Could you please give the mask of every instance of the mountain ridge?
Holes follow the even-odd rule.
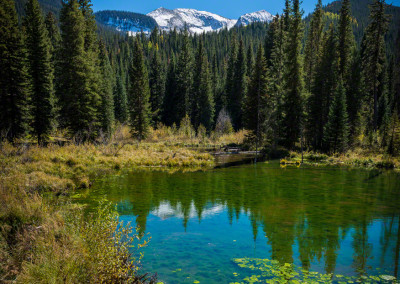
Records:
[[[122,12],[132,20],[133,16],[129,16],[129,13],[150,17],[155,20],[161,30],[169,31],[175,28],[178,30],[183,30],[186,26],[189,32],[193,34],[197,34],[205,32],[217,31],[225,28],[229,29],[233,27],[245,26],[255,22],[267,22],[272,21],[273,17],[272,14],[264,10],[254,12],[245,14],[240,17],[237,20],[226,18],[217,14],[206,11],[202,11],[194,9],[184,8],[169,9],[161,7],[145,15],[131,12]],[[95,13],[98,21],[104,25],[113,26],[118,30],[134,34],[143,30],[143,32],[148,33],[152,29],[145,25],[132,25],[132,29],[127,28],[128,26],[122,24],[127,22],[118,15],[118,11],[103,10]],[[108,18],[103,15],[109,13],[114,13],[114,19]],[[97,13],[103,16],[101,17],[97,17]]]

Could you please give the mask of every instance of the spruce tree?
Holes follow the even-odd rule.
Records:
[[[216,115],[220,112],[221,108],[220,102],[218,102],[218,98],[220,98],[221,89],[220,84],[219,72],[216,52],[214,50],[211,64],[211,68],[210,72],[211,76],[211,82],[212,96],[214,100],[215,106],[215,113]]]
[[[330,105],[337,85],[339,68],[339,60],[337,48],[337,38],[333,24],[331,24],[328,30],[325,32],[320,56],[316,68],[316,75],[310,95],[307,102],[307,132],[306,134],[308,142],[312,145],[315,150],[321,150],[323,145],[324,126],[327,122]]]
[[[365,39],[365,44],[362,61],[363,61],[363,67],[364,83],[367,94],[367,103],[370,115],[372,115],[372,120],[369,124],[370,129],[376,131],[378,127],[378,112],[379,88],[382,87],[381,82],[381,78],[384,78],[383,72],[385,72],[386,59],[385,42],[385,35],[387,31],[389,19],[385,12],[385,8],[386,4],[384,0],[375,0],[371,7],[370,22],[366,30]]]
[[[195,99],[192,102],[192,122],[193,126],[197,129],[201,124],[205,127],[208,132],[210,132],[213,125],[214,117],[214,100],[212,94],[211,86],[208,63],[207,57],[205,51],[202,40],[200,40],[195,60],[194,86],[193,90]]]
[[[362,128],[361,118],[364,107],[363,106],[363,98],[365,93],[364,91],[362,66],[361,57],[360,51],[354,49],[350,71],[351,75],[351,79],[348,83],[347,92],[347,105],[349,124],[349,146],[353,145],[356,141],[357,137],[361,134]]]
[[[46,27],[48,34],[48,36],[50,40],[52,49],[52,58],[54,61],[56,53],[59,47],[61,39],[61,37],[59,29],[57,25],[57,21],[55,15],[51,12],[50,12],[46,15],[45,22]]]
[[[178,103],[183,103],[178,101],[178,97],[176,91],[176,83],[177,85],[176,76],[176,70],[175,57],[172,52],[170,60],[169,60],[167,73],[165,87],[165,93],[163,105],[163,121],[167,126],[171,126],[175,123],[176,125],[179,121],[178,113],[176,113],[175,109]]]
[[[283,111],[284,79],[283,81],[285,58],[285,50],[286,34],[284,30],[284,22],[282,18],[277,15],[274,19],[275,24],[270,26],[276,30],[274,31],[273,46],[268,70],[269,82],[269,90],[271,98],[272,109],[273,111],[272,117],[273,127],[272,125],[274,137],[273,142],[273,146],[276,146],[280,141],[283,136],[283,129],[282,125],[283,119]]]
[[[305,80],[305,87],[308,92],[310,92],[313,84],[315,74],[315,70],[322,42],[322,34],[324,25],[322,15],[323,17],[322,2],[323,1],[319,0],[317,4],[310,23],[310,27],[305,46],[305,58],[304,62]]]
[[[247,80],[248,82],[251,76],[252,76],[254,64],[254,56],[252,46],[252,44],[250,43],[247,50],[246,59],[246,70]]]
[[[242,39],[241,41],[240,39],[238,51],[234,65],[233,78],[231,78],[232,82],[230,83],[232,86],[232,90],[227,94],[228,106],[228,111],[231,115],[233,125],[236,130],[240,129],[242,126],[242,106],[246,91],[246,62],[244,46]]]
[[[176,68],[176,94],[177,98],[175,107],[176,117],[175,123],[179,123],[186,115],[191,116],[191,105],[194,98],[192,97],[193,77],[193,58],[187,29],[185,29],[181,47]]]
[[[100,90],[101,101],[100,114],[101,127],[102,131],[108,135],[111,134],[114,123],[115,116],[114,115],[113,85],[113,71],[109,61],[108,54],[104,42],[100,40],[99,51],[100,49],[99,57],[100,65],[99,65],[101,73]]]
[[[232,101],[230,98],[232,95],[234,91],[235,81],[234,83],[235,71],[235,65],[237,58],[237,49],[236,34],[233,34],[230,44],[229,55],[227,66],[226,76],[225,87],[225,96],[222,100],[222,102],[221,109],[225,107],[227,107],[230,116],[232,117],[232,114],[230,109],[227,104]]]
[[[247,95],[245,99],[244,108],[244,120],[245,128],[251,131],[257,142],[261,142],[263,136],[265,136],[265,127],[267,123],[270,123],[269,116],[270,118],[270,110],[267,106],[270,104],[268,90],[267,65],[262,46],[260,44],[258,48],[256,60]]]
[[[344,80],[340,79],[332,102],[329,111],[328,120],[324,130],[324,147],[328,152],[332,153],[341,152],[346,152],[348,145],[348,119],[347,115],[346,92],[343,81]]]
[[[0,96],[0,139],[7,139],[11,141],[24,135],[27,131],[29,127],[28,122],[30,117],[29,110],[29,84],[27,75],[26,56],[22,36],[19,30],[17,14],[16,14],[14,1],[10,0],[1,0],[0,5]]]
[[[290,15],[290,24],[285,51],[286,55],[285,72],[285,95],[283,108],[284,110],[284,116],[283,123],[285,135],[283,143],[284,142],[285,146],[291,149],[294,148],[295,144],[298,140],[301,134],[302,129],[303,103],[303,76],[302,72],[303,68],[302,63],[302,59],[300,54],[302,45],[301,43],[303,36],[302,17],[302,13],[300,10],[300,0],[293,0],[293,8]]]
[[[158,51],[155,47],[154,50],[151,61],[150,66],[149,82],[150,84],[150,100],[152,116],[153,125],[156,126],[160,122],[161,122],[163,110],[163,104],[165,89],[164,74],[160,56]]]
[[[97,88],[94,88],[93,75],[91,73],[95,68],[92,57],[85,50],[85,34],[86,28],[85,19],[76,0],[70,0],[64,2],[60,17],[61,32],[62,40],[60,50],[60,56],[57,62],[57,74],[58,82],[57,86],[61,108],[61,112],[60,121],[62,126],[68,128],[73,135],[81,134],[83,139],[94,138],[96,131],[100,125],[98,112],[101,101]]]
[[[124,72],[121,70],[117,72],[116,79],[116,84],[114,88],[114,113],[115,117],[120,123],[124,123],[128,121],[127,95],[125,81],[125,76]]]
[[[343,79],[346,88],[349,78],[349,72],[352,60],[352,50],[354,47],[354,37],[352,27],[352,22],[351,7],[350,0],[343,0],[342,5],[340,11],[340,16],[338,26],[338,41],[339,63],[339,74]]]
[[[291,19],[292,8],[291,1],[289,0],[285,0],[285,7],[283,13],[284,11],[282,18],[283,16],[283,23],[284,31],[287,32],[289,31]]]
[[[33,122],[33,133],[37,138],[39,144],[41,144],[51,132],[53,126],[54,110],[53,70],[51,62],[51,46],[38,0],[28,0],[26,7],[26,16],[24,20],[24,25],[26,32],[26,43],[28,54],[28,70],[31,80],[31,99]]]
[[[132,60],[129,70],[129,78],[130,84],[128,92],[129,111],[131,131],[133,136],[140,141],[147,137],[149,130],[151,113],[149,100],[150,98],[150,94],[148,76],[141,42],[140,44],[138,37],[136,37],[134,45]]]

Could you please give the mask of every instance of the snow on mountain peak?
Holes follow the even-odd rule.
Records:
[[[262,11],[252,12],[254,13],[248,13],[241,16],[238,20],[236,24],[236,26],[245,26],[250,24],[254,22],[269,22],[273,20],[274,16],[270,13],[264,10],[260,10]]]
[[[96,13],[96,19],[105,25],[114,27],[116,30],[129,33],[131,36],[141,32],[148,34],[157,26],[162,30],[169,31],[173,29],[182,30],[186,27],[190,33],[199,33],[215,31],[226,28],[229,29],[235,26],[245,26],[255,22],[270,22],[274,17],[268,12],[264,10],[243,15],[237,20],[229,19],[216,14],[205,11],[201,11],[193,9],[179,8],[172,10],[161,7],[145,15],[131,12],[119,11],[109,11],[111,10],[101,11]]]
[[[200,11],[193,9],[180,8],[172,10],[169,10],[161,7],[151,12],[147,15],[153,18],[157,22],[161,29],[169,31],[174,28],[180,30],[184,29],[186,23],[188,29],[190,33],[199,33],[211,31],[215,31],[226,27],[228,29],[234,26],[237,20],[231,20],[215,14],[205,11]]]

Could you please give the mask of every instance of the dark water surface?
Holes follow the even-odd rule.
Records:
[[[138,172],[103,178],[96,182],[88,197],[81,201],[90,203],[104,197],[116,204],[122,221],[129,221],[140,226],[142,232],[149,233],[151,237],[150,245],[144,249],[143,269],[147,272],[158,272],[159,280],[169,283],[225,283],[231,281],[241,281],[246,274],[231,259],[244,257],[273,259],[285,263],[291,263],[312,271],[353,276],[367,273],[372,275],[385,274],[399,276],[400,222],[400,175],[389,171],[374,171],[334,168],[300,167],[280,168],[279,164],[273,162],[238,166],[191,173]],[[241,273],[239,277],[235,276],[235,272]]]

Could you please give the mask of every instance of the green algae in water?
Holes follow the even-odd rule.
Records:
[[[242,282],[231,282],[231,284],[252,283],[268,283],[272,284],[277,283],[286,283],[290,284],[307,283],[368,283],[372,284],[383,283],[399,283],[395,277],[389,275],[369,276],[364,275],[359,277],[353,276],[345,276],[338,274],[337,275],[331,274],[326,274],[305,270],[292,264],[286,263],[282,265],[279,261],[266,259],[248,258],[238,258],[233,260],[238,266],[244,269],[250,270],[258,274],[253,274],[244,278]]]

